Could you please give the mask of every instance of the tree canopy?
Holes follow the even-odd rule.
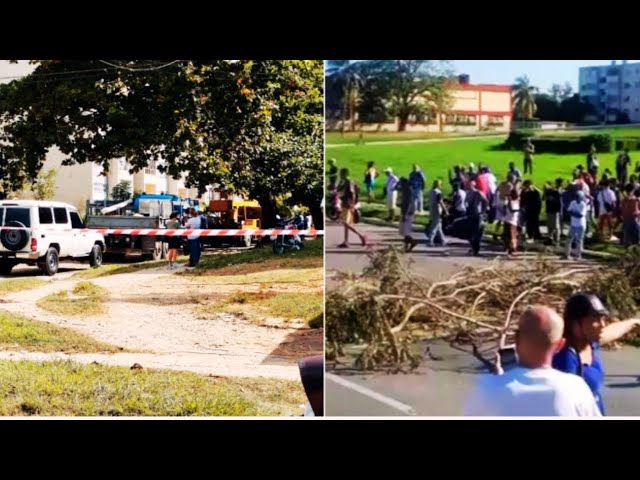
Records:
[[[308,205],[318,215],[323,192],[323,62],[311,60],[280,61],[276,60],[151,61],[96,60],[92,61],[35,61],[37,67],[31,75],[0,87],[0,195],[37,177],[50,147],[57,146],[65,156],[64,164],[95,162],[108,171],[111,158],[126,157],[135,173],[154,161],[160,161],[158,169],[176,178],[186,172],[186,187],[196,187],[202,194],[208,185],[217,184],[222,188],[267,202],[278,196],[290,194],[292,202]]]

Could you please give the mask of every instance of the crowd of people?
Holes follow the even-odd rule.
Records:
[[[388,211],[387,220],[396,220],[399,206],[399,230],[404,242],[405,250],[409,252],[417,245],[413,227],[416,215],[424,214],[425,197],[429,214],[429,222],[425,231],[427,246],[447,245],[447,236],[465,239],[470,243],[470,253],[478,255],[487,223],[494,224],[493,237],[497,240],[501,235],[505,253],[514,257],[524,243],[542,242],[559,247],[564,238],[565,256],[581,258],[585,239],[595,236],[604,241],[619,241],[625,246],[640,244],[640,164],[636,165],[635,173],[630,174],[631,162],[628,149],[620,152],[616,160],[615,176],[608,168],[601,172],[596,150],[593,146],[586,157],[586,165],[577,165],[569,178],[550,179],[540,186],[525,177],[512,161],[501,182],[488,165],[457,165],[449,172],[450,196],[444,197],[442,179],[434,180],[427,192],[427,177],[417,164],[408,175],[399,177],[391,167],[383,170],[386,177],[382,195]],[[354,226],[359,212],[359,183],[352,180],[348,171],[339,171],[332,158],[329,173],[329,187],[333,217],[349,220],[345,225],[345,240],[341,247],[347,248],[349,230],[364,239]],[[375,187],[380,175],[374,162],[368,162],[364,174],[364,183],[369,201],[375,200]],[[524,149],[525,172],[532,173],[534,160],[532,143],[528,141]],[[546,236],[541,234],[541,219],[543,212],[546,219]]]
[[[447,244],[447,237],[464,238],[470,242],[470,252],[478,256],[486,222],[495,223],[494,238],[502,236],[504,249],[509,256],[516,255],[521,243],[543,241],[558,247],[565,237],[565,255],[581,258],[585,236],[596,235],[605,240],[614,240],[621,226],[621,243],[626,246],[640,243],[640,165],[629,175],[631,162],[628,150],[621,151],[616,160],[615,175],[607,169],[601,172],[596,150],[592,147],[586,158],[586,165],[576,165],[570,179],[557,178],[549,181],[540,189],[511,162],[501,182],[487,165],[457,165],[449,173],[450,197],[444,197],[442,180],[436,178],[426,192],[427,178],[417,164],[406,177],[398,177],[391,167],[385,169],[386,180],[383,190],[389,220],[395,220],[398,206],[400,211],[399,228],[407,252],[418,244],[414,237],[415,214],[423,213],[425,195],[430,218],[425,232],[428,246]],[[563,315],[544,305],[531,305],[520,317],[515,342],[516,364],[511,366],[503,365],[497,355],[495,373],[482,376],[466,403],[464,413],[469,416],[574,416],[598,417],[606,414],[603,396],[605,369],[600,350],[601,346],[616,342],[640,325],[640,319],[615,321],[601,300],[591,292],[579,292],[568,298]],[[358,183],[346,168],[338,169],[333,158],[329,163],[330,216],[344,224],[345,234],[341,248],[347,248],[349,232],[356,234],[365,246],[369,240],[353,226],[358,220],[360,203]],[[365,185],[369,200],[373,200],[378,173],[374,162],[368,162],[365,172]],[[526,173],[533,173],[535,148],[528,141],[524,149],[524,165]],[[541,234],[540,221],[543,210],[546,216],[547,238]]]

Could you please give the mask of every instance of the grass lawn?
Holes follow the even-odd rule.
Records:
[[[97,365],[85,365],[61,361],[54,362],[0,361],[0,416],[7,416],[226,416],[297,416],[302,414],[301,406],[307,401],[301,382],[281,379],[215,378],[190,373],[159,370],[132,370],[128,368]]]
[[[19,291],[28,290],[32,289],[37,288],[46,284],[46,281],[40,279],[34,278],[16,278],[12,279],[0,281],[0,297],[4,294],[13,293]]]
[[[0,350],[13,350],[47,352],[85,353],[106,352],[121,352],[126,350],[123,348],[103,343],[69,329],[30,319],[0,310]]]
[[[179,273],[182,275],[188,276],[211,275],[238,275],[282,269],[305,269],[319,267],[323,267],[323,249],[324,243],[322,238],[318,236],[317,240],[307,239],[302,250],[294,252],[286,252],[281,255],[274,254],[270,245],[254,248],[237,253],[233,253],[217,255],[202,256],[198,265],[195,269]]]
[[[257,293],[249,292],[238,292],[228,297],[225,301],[224,310],[233,313],[242,314],[244,305],[252,305],[259,308],[271,316],[290,320],[297,319],[301,319],[308,324],[323,314],[324,295],[322,291],[308,292],[304,292],[279,293],[273,292],[261,292]],[[214,312],[218,307],[216,304],[208,306],[209,308],[213,306]]]
[[[53,313],[64,315],[84,316],[99,315],[105,313],[104,300],[108,295],[108,291],[105,289],[87,281],[82,281],[77,284],[72,291],[72,297],[69,296],[69,292],[65,291],[61,291],[47,296],[37,301],[38,307]]]
[[[457,137],[502,135],[506,138],[508,132],[479,132],[475,133],[431,132],[362,132],[364,143],[370,143],[390,141],[415,140],[419,140],[441,138],[453,138]],[[561,131],[548,130],[535,132],[539,136],[578,136],[587,135],[595,133],[605,134],[609,134],[620,137],[627,137],[640,136],[640,127],[614,127],[612,128],[575,130]],[[360,132],[346,132],[343,136],[341,132],[331,131],[325,133],[326,145],[337,145],[351,143],[355,143],[360,141]],[[328,153],[327,157],[330,158],[332,154]],[[333,153],[333,148],[329,151]]]
[[[320,287],[314,291],[288,292],[283,293],[268,291],[252,292],[238,291],[228,296],[221,301],[204,304],[198,307],[197,311],[205,316],[215,315],[221,312],[226,312],[252,319],[261,324],[264,319],[262,315],[290,320],[300,319],[312,328],[322,328],[323,324],[324,295]],[[255,307],[255,311],[247,313],[247,306]]]
[[[468,165],[472,161],[476,166],[480,163],[490,166],[499,181],[505,179],[509,161],[513,161],[522,172],[522,154],[517,151],[496,151],[491,148],[501,144],[501,139],[483,139],[416,144],[367,144],[332,148],[327,156],[336,158],[338,167],[346,167],[350,169],[352,178],[359,182],[363,193],[361,198],[365,202],[363,177],[367,161],[374,161],[380,172],[390,166],[398,176],[408,176],[414,163],[421,166],[427,177],[427,191],[430,190],[433,180],[438,178],[443,180],[443,185],[446,195],[450,192],[448,172],[456,164]],[[544,182],[553,180],[558,177],[569,179],[575,166],[586,161],[586,154],[539,154],[534,157],[533,174],[525,177],[531,178],[538,187],[543,186]],[[601,171],[608,167],[615,172],[614,164],[617,153],[613,152],[599,155]],[[385,180],[383,173],[377,179],[375,189],[376,198],[380,200]],[[633,150],[630,154],[634,166],[636,160],[640,160],[640,152]]]
[[[475,136],[498,135],[504,135],[506,138],[506,133],[502,132],[463,133],[418,132],[363,132],[362,140],[366,143],[370,143],[390,141],[411,140],[423,140],[427,139]],[[344,136],[339,132],[326,132],[326,145],[338,145],[348,143],[355,143],[360,141],[360,132],[345,132]]]
[[[199,276],[193,279],[194,282],[205,282],[212,285],[244,285],[259,284],[269,286],[276,284],[315,284],[322,285],[324,278],[324,273],[322,267],[315,268],[293,269],[271,269],[252,273],[232,275]]]

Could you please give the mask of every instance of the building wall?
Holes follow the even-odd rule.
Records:
[[[406,127],[406,132],[445,132],[474,133],[480,131],[510,131],[512,119],[512,92],[510,86],[502,85],[483,85],[461,84],[453,93],[453,103],[450,113],[444,119],[436,118],[420,121],[412,119]],[[392,123],[372,124],[358,124],[358,129],[367,132],[397,132],[398,121]],[[333,127],[337,130],[341,130],[342,122],[338,120]],[[423,102],[428,102],[428,98],[424,98]]]
[[[49,150],[42,169],[46,171],[53,169],[57,169],[57,174],[55,178],[56,186],[54,199],[57,201],[65,202],[75,206],[80,209],[84,209],[86,201],[92,199],[94,182],[100,180],[95,178],[94,165],[90,163],[68,166],[62,166],[62,162],[65,157],[56,146]],[[33,195],[30,191],[21,193],[21,198],[28,199],[33,199]]]
[[[581,98],[595,107],[595,115],[590,120],[602,122],[615,122],[618,112],[627,114],[632,123],[640,122],[640,63],[613,63],[610,65],[602,66],[584,67],[579,69],[579,93]]]
[[[82,211],[85,207],[87,201],[96,202],[112,198],[111,193],[114,186],[124,180],[131,182],[132,192],[161,193],[166,193],[194,199],[198,197],[196,189],[187,189],[184,184],[184,177],[177,180],[158,172],[154,173],[142,171],[133,174],[129,174],[130,164],[123,158],[110,160],[108,175],[104,175],[102,166],[92,163],[78,164],[67,166],[60,165],[65,156],[54,146],[48,153],[43,167],[45,171],[54,168],[58,170],[56,177],[56,186],[54,199],[74,205]],[[20,197],[24,199],[34,199],[31,191],[22,193]]]

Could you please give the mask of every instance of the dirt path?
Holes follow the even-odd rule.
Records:
[[[226,314],[205,318],[193,313],[199,301],[210,300],[238,290],[259,290],[260,285],[241,285],[208,284],[190,277],[175,275],[166,266],[156,269],[96,278],[92,282],[109,290],[106,315],[91,317],[69,317],[53,314],[37,307],[36,303],[41,298],[62,290],[70,290],[80,279],[68,279],[52,280],[42,287],[5,296],[1,308],[34,319],[73,328],[98,340],[142,352],[110,354],[45,354],[21,352],[0,352],[0,358],[45,360],[43,359],[66,358],[89,363],[95,361],[106,364],[130,366],[138,362],[146,368],[169,368],[223,376],[299,378],[297,362],[303,357],[322,353],[322,331],[298,327],[283,323],[270,327],[258,325],[254,322]]]

